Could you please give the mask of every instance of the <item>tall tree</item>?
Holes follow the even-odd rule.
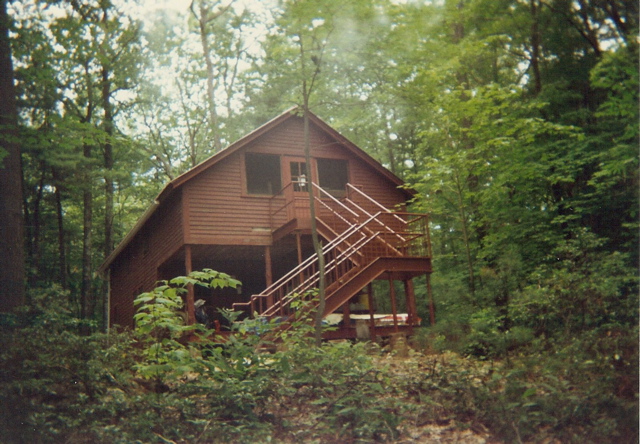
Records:
[[[1,0],[0,5],[0,311],[7,311],[25,302],[24,237],[22,211],[22,172],[20,156],[20,148],[17,137],[17,113],[11,45],[9,38],[10,19],[7,10],[7,0]]]
[[[240,65],[250,57],[247,48],[249,42],[245,34],[250,35],[246,29],[253,19],[253,15],[246,8],[231,0],[224,1],[200,0],[194,0],[190,6],[190,10],[196,22],[197,31],[205,66],[209,134],[213,140],[214,152],[222,149],[223,143],[228,132],[225,128],[238,105],[234,102],[236,85]],[[228,133],[225,141],[229,142]]]
[[[300,52],[300,70],[302,74],[302,83],[301,87],[302,97],[302,106],[304,126],[304,150],[306,170],[306,177],[312,178],[311,155],[309,125],[309,99],[314,90],[314,85],[320,71],[324,49],[322,45],[312,49],[316,53],[310,56],[306,52],[311,48],[306,48],[304,40],[306,36],[299,32],[297,36]],[[320,347],[322,338],[322,323],[326,301],[325,289],[326,285],[325,268],[325,262],[322,245],[319,238],[316,219],[315,188],[309,185],[308,189],[311,224],[312,243],[318,260],[318,273],[319,277],[318,288],[318,295],[319,299],[315,321],[315,332],[316,346]],[[311,71],[307,69],[310,61],[313,65]]]
[[[93,158],[96,154],[93,148],[102,148],[102,167],[100,171],[104,185],[103,192],[103,221],[102,230],[97,230],[102,236],[102,260],[110,254],[114,246],[114,219],[116,144],[118,140],[115,121],[118,110],[114,103],[117,92],[132,89],[136,83],[139,48],[139,25],[124,14],[110,1],[91,3],[72,3],[65,23],[71,26],[61,28],[61,38],[70,28],[80,32],[74,35],[78,47],[66,46],[69,54],[77,53],[83,59],[85,67],[84,74],[87,111],[83,117],[83,123],[94,125],[96,137],[92,143],[85,143],[83,151],[87,164],[91,164]],[[94,287],[92,250],[94,229],[92,207],[97,196],[91,186],[86,186],[84,192],[84,213],[83,282],[81,296],[82,316],[87,317],[93,316],[93,308],[101,299],[106,307],[106,284],[98,291]],[[128,101],[120,100],[120,107]],[[68,45],[61,41],[61,45]]]
[[[304,125],[304,143],[303,151],[305,157],[306,177],[312,178],[310,134],[309,124],[310,98],[315,91],[315,87],[320,75],[323,57],[333,30],[331,11],[324,5],[313,4],[303,1],[293,1],[284,15],[290,14],[285,33],[291,34],[298,48],[297,63],[297,78],[299,79],[300,103]],[[310,213],[312,242],[318,262],[318,305],[315,320],[315,338],[317,347],[321,345],[322,337],[322,321],[326,303],[325,288],[326,284],[325,269],[325,262],[322,245],[317,230],[315,197],[317,192],[313,186],[307,187]],[[324,6],[322,12],[329,15],[328,20],[308,12],[317,12],[318,6]]]
[[[212,52],[209,43],[209,35],[208,28],[212,22],[225,13],[231,6],[231,2],[225,5],[218,2],[212,6],[205,0],[201,0],[196,4],[195,0],[190,6],[193,16],[197,19],[203,55],[206,64],[207,80],[207,91],[209,115],[209,125],[213,132],[213,142],[215,151],[219,151],[222,149],[221,138],[218,129],[218,112],[216,104],[215,89],[215,72]]]

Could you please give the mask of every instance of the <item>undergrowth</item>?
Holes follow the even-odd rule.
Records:
[[[223,443],[230,442],[425,442],[436,439],[435,429],[476,434],[495,442],[637,442],[637,328],[633,331],[602,326],[569,341],[498,338],[494,351],[486,356],[464,356],[465,342],[478,339],[474,332],[463,326],[453,341],[442,337],[442,327],[421,330],[414,338],[414,351],[404,360],[371,343],[327,342],[316,348],[308,312],[301,301],[294,329],[286,330],[276,322],[233,322],[233,330],[225,341],[202,326],[186,326],[176,312],[182,310],[181,293],[187,284],[224,286],[236,284],[225,275],[209,271],[164,283],[157,290],[138,297],[139,314],[137,331],[82,335],[83,327],[61,303],[67,298],[56,289],[33,295],[34,306],[3,319],[0,333],[3,346],[0,356],[0,443],[67,442]],[[226,312],[232,322],[238,314]]]

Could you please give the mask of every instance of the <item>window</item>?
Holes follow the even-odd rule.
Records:
[[[253,153],[245,153],[245,167],[247,190],[247,194],[253,194],[272,195],[279,192],[281,188],[280,158],[276,155]]]
[[[291,180],[293,184],[293,190],[298,192],[303,191],[308,191],[306,186],[307,182],[306,173],[306,163],[293,161],[294,162],[290,162],[290,170]]]
[[[317,159],[317,166],[320,186],[331,194],[337,197],[342,197],[344,195],[348,181],[348,161],[343,159]]]

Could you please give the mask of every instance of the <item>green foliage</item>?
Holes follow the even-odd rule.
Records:
[[[323,343],[321,347],[316,347],[313,335],[313,314],[305,311],[306,302],[301,302],[299,313],[303,313],[296,321],[299,325],[285,333],[282,349],[274,355],[274,364],[281,388],[277,402],[285,408],[277,411],[282,416],[280,425],[291,439],[307,441],[320,436],[327,440],[385,441],[395,438],[398,434],[397,428],[399,421],[395,400],[386,397],[384,373],[374,365],[368,354],[371,350],[370,344],[342,342],[334,343]],[[315,410],[311,420],[305,413],[309,411],[310,407]],[[370,402],[375,398],[379,402]]]
[[[608,324],[626,326],[637,324],[638,320],[638,282],[635,270],[628,265],[628,260],[623,253],[602,251],[603,241],[584,229],[574,238],[562,243],[552,252],[547,262],[541,265],[531,276],[532,282],[515,296],[512,306],[514,321],[534,329],[537,335],[551,336],[576,334]]]
[[[162,381],[169,377],[174,378],[196,370],[192,356],[194,348],[184,343],[188,340],[188,334],[200,330],[204,335],[213,334],[199,324],[187,325],[185,321],[185,314],[182,310],[183,306],[183,297],[187,292],[187,285],[197,285],[213,288],[235,287],[241,283],[224,273],[208,269],[200,271],[195,271],[186,276],[180,276],[167,281],[162,281],[160,286],[156,287],[153,291],[139,295],[134,301],[134,305],[139,305],[138,312],[133,316],[136,323],[136,333],[145,345],[143,353],[146,359],[136,367],[139,372],[144,378],[154,378],[158,381]]]
[[[107,401],[110,391],[122,389],[131,379],[130,367],[133,363],[130,358],[132,339],[126,335],[80,335],[76,332],[83,322],[73,317],[65,302],[69,295],[56,288],[31,295],[34,305],[16,315],[11,325],[3,325],[0,334],[3,345],[0,355],[0,418],[0,440],[4,442],[60,442],[69,439],[83,441],[92,435],[92,428],[106,425],[112,420],[111,407]]]
[[[488,420],[498,432],[512,439],[529,440],[543,430],[564,442],[581,442],[579,436],[588,437],[590,442],[634,442],[637,438],[637,395],[632,392],[637,384],[637,378],[633,378],[629,368],[617,370],[609,364],[617,358],[624,360],[619,355],[613,354],[604,362],[594,360],[592,340],[610,342],[605,335],[596,334],[585,336],[568,347],[559,347],[540,351],[527,357],[513,361],[511,366],[496,369],[486,381],[477,397]],[[632,360],[637,357],[637,351],[630,341],[632,334],[625,335],[628,346],[627,357]],[[620,386],[619,376],[630,386]]]
[[[563,442],[633,443],[638,440],[638,424],[637,373],[622,363],[616,366],[611,363],[630,359],[629,366],[637,358],[636,329],[631,332],[617,332],[613,341],[611,332],[586,337],[566,348],[559,344],[555,347],[531,350],[526,356],[517,356],[508,361],[481,362],[464,358],[449,352],[418,361],[414,372],[409,369],[398,388],[408,395],[405,406],[421,422],[452,422],[474,429],[488,428],[494,436],[506,442],[544,442],[556,440]],[[615,349],[620,350],[622,344],[627,344],[626,352],[596,362],[592,359],[593,339],[601,346],[617,344]]]
[[[448,430],[483,430],[501,441],[542,442],[555,439],[564,442],[636,442],[638,434],[637,327],[610,324],[586,330],[573,338],[532,338],[531,330],[515,326],[503,333],[490,310],[471,314],[466,325],[443,324],[420,332],[424,344],[439,343],[440,348],[457,343],[468,346],[483,340],[494,350],[477,361],[449,352],[423,356],[414,352],[400,361],[369,343],[327,342],[316,348],[310,323],[313,316],[302,296],[298,301],[299,328],[282,331],[280,323],[255,320],[236,322],[225,341],[203,330],[193,342],[164,342],[158,339],[181,332],[181,320],[174,329],[165,324],[171,316],[158,317],[157,330],[145,330],[144,335],[125,333],[78,335],[79,322],[67,307],[68,294],[56,289],[31,294],[35,306],[2,320],[0,338],[4,346],[0,353],[0,439],[4,442],[261,442],[317,441],[322,442],[391,442],[430,436],[416,432],[416,425],[446,425]],[[207,281],[216,273],[205,271],[199,278],[179,278],[172,285]],[[162,296],[168,290],[162,286],[155,297],[144,303],[168,307]],[[277,349],[270,354],[264,347],[273,343]],[[176,302],[170,311],[182,310]],[[160,361],[164,368],[151,368]],[[231,321],[238,313],[228,312]]]

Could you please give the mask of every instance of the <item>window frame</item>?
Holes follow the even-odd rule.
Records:
[[[345,158],[329,157],[319,157],[314,159],[315,161],[315,167],[317,176],[318,186],[322,188],[326,192],[334,197],[339,198],[344,197],[346,193],[346,184],[351,183],[351,169],[349,159]],[[336,189],[328,188],[322,185],[322,180],[321,165],[322,161],[335,161],[343,162],[345,166],[345,177],[346,181],[342,189]]]
[[[281,157],[279,154],[250,151],[245,151],[242,156],[241,169],[242,191],[242,197],[261,198],[270,198],[279,194],[282,188],[282,172]],[[271,195],[269,192],[261,193],[250,192],[248,180],[247,163],[247,156],[268,156],[274,158],[274,165],[277,165],[278,171],[278,178],[279,184],[277,184],[277,189],[273,189]]]

